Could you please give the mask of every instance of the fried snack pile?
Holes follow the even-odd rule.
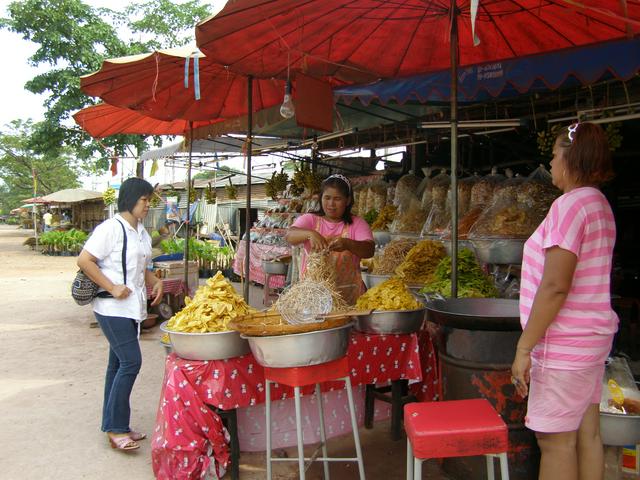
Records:
[[[383,275],[392,274],[397,266],[403,261],[407,253],[415,246],[417,242],[411,239],[398,239],[392,241],[386,245],[381,255],[376,255],[373,260],[373,268],[371,273],[377,275]]]
[[[403,262],[395,270],[396,275],[402,278],[405,283],[417,283],[424,284],[431,276],[438,264],[446,255],[446,251],[443,245],[439,242],[428,240],[424,240],[417,243],[407,254]]]
[[[386,205],[380,210],[378,215],[375,220],[371,226],[371,229],[375,231],[387,231],[397,211],[397,207],[390,205]]]
[[[233,287],[224,277],[221,272],[217,272],[215,276],[207,280],[206,285],[199,287],[192,299],[185,297],[186,306],[169,320],[167,329],[173,331],[194,333],[217,332],[230,330],[228,324],[233,319],[254,311],[236,292]]]
[[[401,279],[393,277],[370,289],[357,300],[356,308],[360,310],[412,310],[422,308],[422,304],[414,297]]]

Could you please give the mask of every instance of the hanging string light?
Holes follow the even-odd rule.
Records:
[[[283,102],[280,108],[280,112],[281,116],[287,119],[294,117],[295,113],[295,107],[292,98],[291,92],[290,69],[290,56],[288,52],[287,75],[287,80],[285,86],[285,92]]]

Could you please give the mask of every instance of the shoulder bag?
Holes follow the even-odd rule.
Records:
[[[71,293],[72,297],[78,305],[86,305],[92,302],[94,298],[98,297],[103,298],[114,298],[108,291],[99,291],[100,287],[81,270],[78,271],[71,287]],[[126,279],[127,275],[126,266],[127,235],[123,223],[116,219],[122,228],[123,235],[122,266],[124,283],[126,286]]]

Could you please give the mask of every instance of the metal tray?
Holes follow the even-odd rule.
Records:
[[[167,329],[167,320],[160,325],[162,331],[168,333],[171,341],[171,345],[175,354],[182,358],[190,360],[218,360],[236,357],[247,354],[250,350],[247,341],[241,338],[239,333],[235,331],[196,333],[175,332]]]
[[[369,314],[356,316],[356,320],[355,329],[364,333],[381,334],[405,334],[414,333],[420,330],[425,318],[425,308],[413,310],[389,311],[374,311]]]
[[[488,298],[455,298],[457,299],[431,300],[426,303],[427,312],[426,316],[427,320],[448,327],[471,330],[506,331],[516,331],[521,329],[519,318],[519,304],[518,300]]]
[[[295,334],[256,337],[241,335],[242,338],[247,340],[254,356],[259,364],[263,366],[277,368],[298,367],[315,365],[330,362],[346,355],[349,341],[349,332],[354,324],[350,323],[343,326],[331,329]]]
[[[362,275],[365,286],[369,289],[391,278],[391,274],[385,275],[376,275],[363,272]]]
[[[525,239],[491,238],[475,238],[471,240],[476,256],[481,263],[496,264],[522,264],[523,250]]]
[[[628,445],[636,445],[640,443],[640,415],[616,414],[614,413],[600,412],[600,431],[603,445],[623,446]]]

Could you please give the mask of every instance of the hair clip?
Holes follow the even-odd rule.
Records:
[[[335,178],[343,181],[348,187],[350,193],[351,189],[351,185],[349,180],[344,175],[340,174],[333,174],[331,175],[324,180],[327,181],[333,178]]]
[[[568,128],[568,137],[570,142],[573,143],[574,139],[574,135],[578,129],[579,123],[577,123],[570,125]]]

